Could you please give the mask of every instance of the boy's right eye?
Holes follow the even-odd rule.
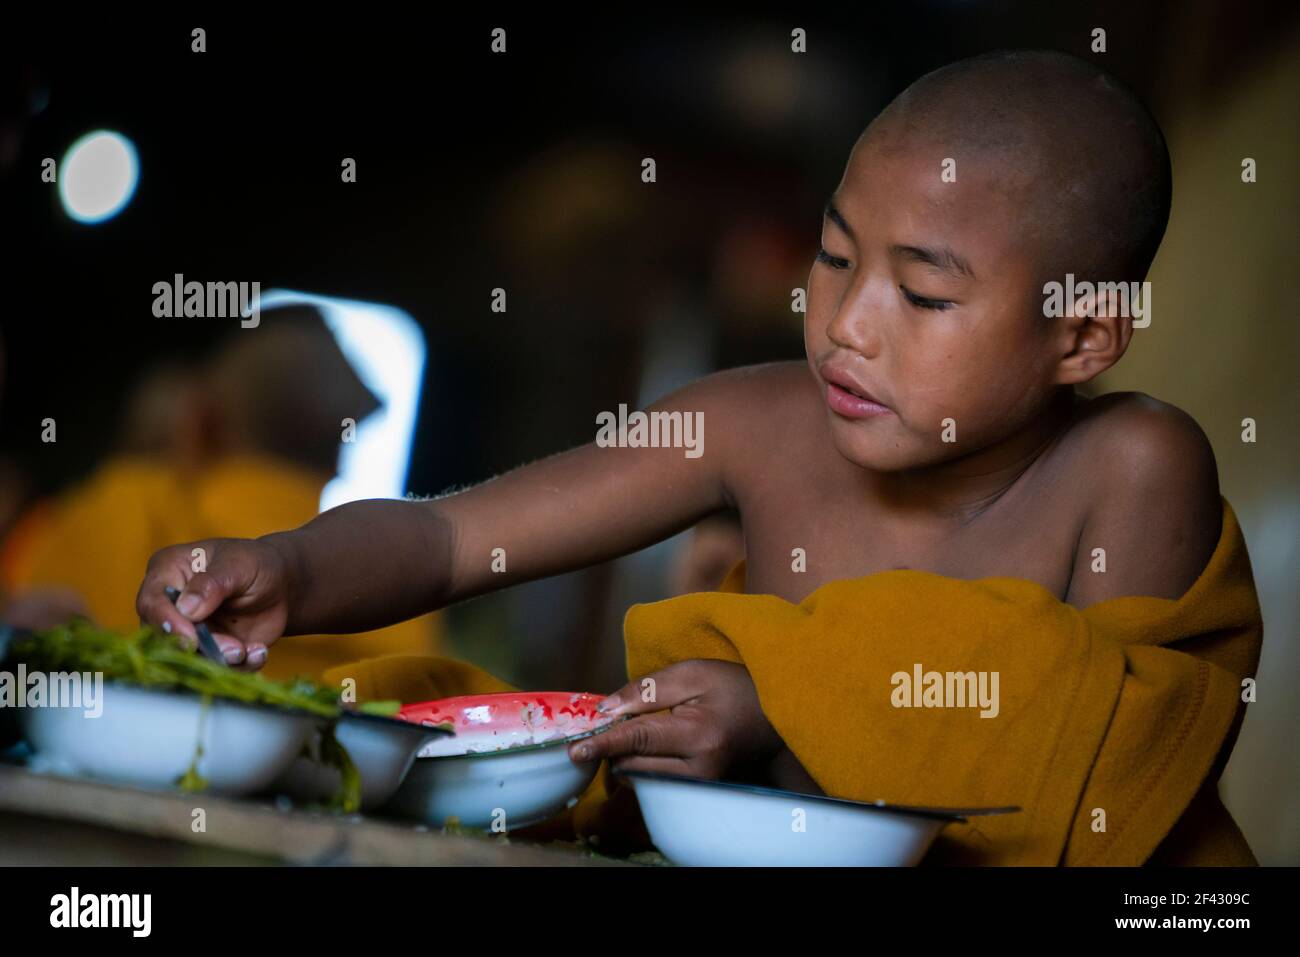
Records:
[[[823,248],[819,248],[816,260],[825,263],[836,269],[845,269],[849,267],[849,261],[832,255]]]

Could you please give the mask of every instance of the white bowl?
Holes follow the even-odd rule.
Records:
[[[631,782],[653,843],[673,863],[689,866],[913,866],[918,864],[945,825],[975,814],[1008,813],[1016,808],[959,809],[908,808],[880,803],[873,804],[757,786],[646,772],[614,770]]]
[[[192,692],[151,689],[110,682],[103,687],[102,713],[92,718],[80,708],[23,708],[17,710],[24,735],[36,753],[30,765],[56,773],[82,775],[145,787],[168,788],[175,786],[191,765],[201,733],[203,750],[197,764],[198,774],[207,780],[210,793],[235,796],[251,793],[265,787],[294,760],[317,719],[311,714],[217,698],[202,717],[202,697]]]
[[[567,745],[604,729],[612,720],[594,710],[600,695],[560,692],[508,692],[467,696],[405,706],[400,713],[409,721],[439,723],[451,721],[456,737],[441,738],[424,747],[387,809],[402,816],[440,827],[455,818],[462,827],[474,829],[511,830],[543,821],[575,804],[594,777],[599,762],[576,764],[569,759]]]
[[[348,753],[360,776],[362,788],[362,810],[370,810],[382,806],[392,797],[414,762],[418,750],[438,737],[454,735],[450,730],[425,727],[397,719],[360,713],[344,712],[335,727],[335,737]],[[300,754],[272,784],[270,790],[306,802],[326,802],[336,794],[341,784],[340,772],[335,768]],[[319,755],[320,729],[318,725],[307,743],[312,755]]]
[[[574,764],[567,755],[567,740],[499,752],[417,759],[388,808],[402,816],[440,827],[453,818],[464,828],[512,830],[544,821],[574,804],[593,779],[599,763]]]

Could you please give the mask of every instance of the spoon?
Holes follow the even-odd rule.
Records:
[[[198,640],[199,648],[204,657],[228,667],[226,660],[214,638],[205,623],[195,621],[194,625]],[[169,586],[164,589],[167,597],[175,604],[180,594],[180,590],[174,587]]]

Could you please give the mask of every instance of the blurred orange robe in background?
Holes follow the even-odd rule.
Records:
[[[86,602],[91,618],[102,627],[125,631],[140,627],[134,601],[150,555],[168,545],[215,537],[253,538],[302,525],[318,514],[323,482],[316,474],[271,458],[245,455],[229,457],[188,476],[160,460],[122,457],[110,460],[87,480],[52,502],[37,506],[6,541],[2,560],[5,590],[10,595],[41,586],[71,586]],[[318,676],[327,668],[361,659],[386,655],[441,654],[443,645],[443,624],[440,615],[432,614],[377,630],[356,635],[300,636],[279,639],[271,648],[263,673],[269,677]]]

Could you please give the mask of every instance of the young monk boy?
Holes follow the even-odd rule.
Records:
[[[740,653],[640,656],[658,664],[654,700],[643,700],[643,672],[607,702],[613,713],[639,716],[573,747],[573,759],[621,758],[620,766],[716,778],[758,771],[775,784],[858,797],[878,795],[861,778],[923,751],[932,757],[928,792],[921,767],[891,798],[971,794],[946,785],[937,750],[950,738],[976,748],[987,724],[971,714],[941,716],[924,732],[871,676],[878,656],[938,654],[933,617],[945,603],[969,609],[942,622],[943,642],[984,640],[961,664],[993,661],[1002,671],[1004,736],[981,760],[1035,774],[1039,739],[1050,745],[1034,794],[1010,796],[1056,832],[1033,832],[1044,854],[985,858],[1057,862],[1068,840],[1083,846],[1089,822],[1079,796],[1109,773],[1131,783],[1101,810],[1122,818],[1133,788],[1153,790],[1104,755],[1122,752],[1125,709],[1138,707],[1110,619],[1084,618],[1084,609],[1178,609],[1229,528],[1209,441],[1188,414],[1139,393],[1085,399],[1075,390],[1120,361],[1134,334],[1133,319],[1114,302],[1045,316],[1046,283],[1143,281],[1165,230],[1171,199],[1171,165],[1161,132],[1135,97],[1098,68],[1064,54],[1020,51],[962,61],[920,78],[864,131],[828,204],[807,288],[806,360],[726,371],[700,380],[657,402],[650,410],[701,414],[707,439],[702,456],[671,448],[583,446],[435,501],[362,501],[326,512],[300,529],[255,539],[190,542],[157,552],[137,597],[142,619],[190,637],[193,621],[208,619],[235,660],[256,669],[284,633],[362,632],[492,590],[611,559],[664,539],[725,508],[741,515],[747,558],[741,608],[794,616],[776,668],[744,639],[763,630],[764,613],[725,620],[717,605],[668,605],[728,636]],[[803,710],[832,693],[843,717],[865,707],[860,751],[824,758],[824,738],[844,733],[829,713],[817,728],[804,728],[781,697],[779,670],[810,676],[797,697]],[[845,581],[888,586],[825,624],[826,656],[793,633],[844,596]],[[1166,817],[1179,818],[1204,779],[1212,792],[1228,731],[1220,726]],[[1125,817],[1128,833],[1150,832],[1134,856],[1145,860],[1173,825],[1140,809]],[[1249,851],[1214,797],[1214,808],[1218,859],[1249,861]],[[1068,663],[1047,663],[1012,687],[1005,676],[1087,633],[1090,644]],[[1095,736],[1076,768],[1065,756],[1079,724]],[[896,610],[890,602],[910,589],[933,596]],[[1236,680],[1214,672],[1213,694],[1230,697]],[[190,571],[194,545],[208,548],[208,571]],[[1041,815],[1032,804],[1059,784],[1063,790]],[[1178,672],[1170,687],[1191,688],[1200,672]],[[1071,715],[1050,710],[1083,686]],[[1108,602],[1127,595],[1156,601],[1151,606]],[[163,595],[167,585],[184,588],[176,608]],[[1013,804],[991,787],[975,796]]]

